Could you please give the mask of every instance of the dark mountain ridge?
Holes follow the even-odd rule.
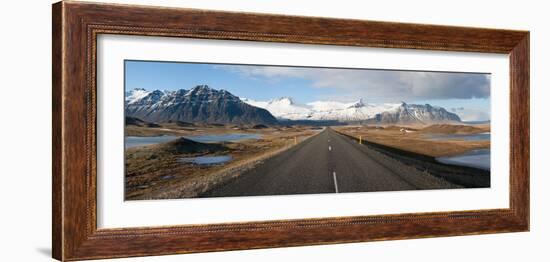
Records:
[[[460,117],[456,114],[452,113],[441,107],[433,106],[429,104],[422,105],[414,104],[409,104],[402,102],[400,106],[396,109],[379,113],[367,121],[368,123],[375,124],[420,124],[424,125],[438,123],[460,123],[461,121]]]
[[[139,89],[127,93],[125,104],[125,110],[126,116],[139,118],[146,121],[155,122],[179,121],[192,123],[196,122],[203,123],[238,124],[255,124],[274,125],[278,123],[275,117],[265,109],[255,107],[245,103],[238,97],[225,90],[216,90],[206,85],[199,85],[189,90],[165,91],[157,90],[149,92]]]

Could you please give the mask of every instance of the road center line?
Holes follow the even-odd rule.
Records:
[[[332,147],[330,146],[329,145],[328,150],[331,151]]]
[[[335,193],[339,193],[337,180],[336,173],[337,172],[333,172],[333,177],[335,189]]]

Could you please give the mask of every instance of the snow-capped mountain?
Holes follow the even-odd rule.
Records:
[[[259,101],[238,97],[225,90],[216,90],[204,85],[200,85],[188,90],[182,89],[175,91],[170,91],[135,89],[126,93],[125,100],[125,111],[127,117],[134,117],[151,122],[161,122],[171,120],[190,122],[226,123],[239,124],[275,124],[280,120],[302,120],[352,122],[362,122],[376,124],[425,124],[461,122],[459,116],[437,106],[400,103],[372,104],[366,103],[363,99],[350,103],[346,103],[334,101],[317,101],[302,105],[295,103],[291,97],[284,97],[267,101]]]
[[[211,88],[206,85],[199,85],[190,90],[164,91],[158,90],[152,91],[148,91],[141,89],[135,89],[126,93],[125,104],[125,112],[127,117],[135,117],[146,121],[155,122],[162,122],[171,120],[175,121],[235,124],[276,124],[277,120],[267,110],[253,106],[243,102],[237,97],[225,90],[216,90]]]
[[[320,101],[309,103],[313,111],[311,119],[318,120],[336,120],[345,122],[354,121],[363,121],[372,118],[378,113],[395,109],[399,104],[382,104],[378,105],[365,103],[362,98],[357,101],[352,103],[345,103],[329,101]]]
[[[318,101],[302,105],[297,105],[292,98],[287,97],[283,97],[278,99],[274,99],[269,101],[259,101],[243,98],[243,102],[268,110],[271,114],[280,119],[293,120],[336,120],[345,122],[348,121],[359,121],[368,119],[373,117],[378,113],[396,108],[400,105],[398,104],[385,104],[379,105],[365,104],[361,98],[358,102],[349,103],[345,103],[333,101]]]
[[[245,98],[241,99],[244,102],[253,106],[266,109],[273,115],[279,119],[298,120],[311,119],[311,109],[297,105],[294,102],[291,97],[283,97],[281,98],[268,101],[257,101]]]
[[[385,124],[412,124],[416,123],[421,124],[449,122],[460,122],[460,118],[455,114],[448,112],[444,108],[427,105],[420,105],[401,103],[370,104],[366,103],[361,99],[355,102],[347,103],[332,101],[318,101],[309,103],[305,105],[298,105],[290,98],[285,97],[268,101],[257,101],[249,99],[242,99],[245,103],[268,110],[271,114],[280,119],[293,120],[315,120],[320,121],[333,120],[343,122],[349,122],[366,121],[370,123]]]
[[[125,93],[125,102],[128,103],[132,103],[148,95],[150,93],[144,89],[140,88],[137,88]]]
[[[398,107],[392,110],[379,113],[373,118],[367,121],[371,123],[384,124],[392,124],[396,123],[405,124],[424,124],[447,123],[451,123],[462,122],[459,116],[453,113],[449,112],[444,108],[427,104],[423,105],[409,104],[402,102]]]

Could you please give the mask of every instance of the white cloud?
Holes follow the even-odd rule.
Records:
[[[460,99],[479,98],[486,98],[490,96],[490,76],[485,74],[402,71],[378,70],[343,69],[263,66],[251,66],[230,65],[218,67],[240,73],[243,76],[273,82],[293,78],[303,79],[311,81],[311,86],[318,88],[328,88],[338,91],[340,98],[347,97],[364,97],[382,101],[411,101],[425,99],[445,99],[456,98]]]
[[[460,107],[458,108],[451,108],[450,111],[456,114],[464,121],[481,121],[490,120],[491,116],[489,111],[471,108],[468,108]]]

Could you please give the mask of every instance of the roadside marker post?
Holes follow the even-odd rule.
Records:
[[[362,144],[362,136],[359,136],[359,144]]]
[[[296,146],[297,143],[297,137],[295,135],[294,142]]]

